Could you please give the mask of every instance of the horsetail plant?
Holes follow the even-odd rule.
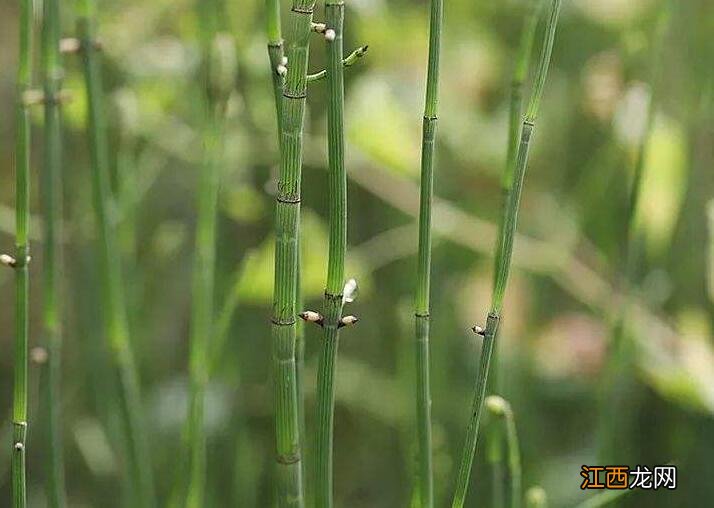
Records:
[[[542,49],[531,96],[522,124],[511,191],[508,197],[503,222],[496,249],[497,264],[491,305],[485,328],[474,326],[474,332],[483,337],[483,341],[471,412],[470,416],[452,504],[452,508],[463,507],[467,492],[473,460],[476,449],[479,427],[493,348],[497,333],[510,267],[520,199],[527,162],[530,143],[550,62],[561,4],[561,0],[551,0]]]
[[[215,329],[213,324],[216,248],[216,225],[221,163],[224,140],[223,128],[227,101],[233,85],[235,58],[232,40],[226,35],[219,33],[220,20],[225,19],[222,0],[214,0],[209,2],[199,1],[197,7],[200,25],[200,41],[202,57],[200,89],[203,124],[201,132],[203,155],[199,185],[198,206],[193,273],[189,371],[190,375],[190,399],[187,423],[188,465],[187,492],[184,506],[196,508],[204,506],[206,475],[206,437],[204,425],[205,394],[210,374],[210,350]]]
[[[275,275],[272,321],[273,363],[275,390],[276,455],[277,475],[277,506],[304,506],[297,381],[296,358],[296,316],[298,273],[298,245],[304,114],[307,92],[307,70],[311,29],[315,0],[294,0],[291,11],[290,36],[286,54],[288,67],[282,65],[273,71],[285,76],[280,101],[276,104],[279,116],[278,124],[280,135],[280,170],[276,201],[276,220]],[[277,11],[270,11],[272,16],[278,16]]]
[[[105,336],[108,341],[119,382],[120,402],[126,448],[126,465],[134,506],[145,508],[155,506],[151,464],[142,409],[139,378],[133,354],[131,349],[120,262],[116,244],[114,209],[109,180],[109,167],[101,68],[98,53],[101,47],[96,38],[96,8],[93,0],[80,0],[78,14],[79,50],[82,56],[88,111],[87,122],[92,180],[93,205],[98,235],[98,265],[101,283],[101,296]]]
[[[509,403],[501,397],[493,394],[485,399],[485,406],[489,413],[494,419],[493,424],[502,428],[504,432],[499,432],[495,436],[498,440],[497,447],[502,449],[502,444],[505,440],[506,445],[507,465],[510,484],[509,508],[520,508],[521,504],[522,488],[522,472],[519,445],[514,416],[512,409]],[[501,490],[503,485],[499,484],[493,487]]]
[[[315,506],[319,508],[329,508],[333,506],[333,427],[335,395],[334,373],[336,365],[340,326],[343,322],[342,311],[344,303],[345,261],[347,230],[347,181],[344,158],[344,93],[343,42],[344,1],[327,0],[325,4],[326,29],[324,34],[327,47],[327,58],[326,71],[328,102],[327,108],[328,154],[329,245],[327,279],[324,300],[322,327],[324,332],[317,377],[317,421]]]
[[[15,363],[12,419],[13,425],[13,446],[11,458],[12,480],[12,503],[14,508],[24,508],[26,504],[26,448],[28,396],[27,383],[28,355],[29,273],[30,250],[29,245],[30,145],[30,126],[28,93],[31,93],[32,65],[32,0],[21,0],[19,22],[19,57],[17,79],[17,121],[15,164],[16,181],[15,196],[16,244],[14,257],[6,254],[2,256],[1,262],[15,269],[16,281],[16,306],[15,310],[16,330],[14,349]]]
[[[66,504],[60,410],[60,374],[62,338],[61,315],[61,233],[60,228],[62,220],[62,136],[60,107],[62,99],[61,90],[63,74],[59,45],[60,12],[58,0],[43,0],[42,51],[44,82],[44,166],[42,174],[42,192],[44,215],[43,298],[43,328],[46,335],[48,359],[44,366],[43,383],[46,411],[45,426],[48,443],[46,488],[49,506],[53,508],[63,508]]]
[[[504,221],[513,186],[513,177],[515,169],[519,138],[521,133],[523,94],[524,85],[532,60],[534,42],[543,0],[532,0],[528,12],[524,21],[516,57],[510,90],[509,106],[508,137],[506,163],[501,182],[502,204],[501,214],[499,218],[499,239],[503,233]],[[494,386],[498,391],[502,386],[502,371],[499,367],[498,345],[494,345]],[[494,261],[494,284],[500,261],[499,256],[501,252],[497,251]]]
[[[272,80],[275,104],[277,122],[280,123],[281,117],[281,109],[284,77],[287,72],[287,60],[285,55],[280,16],[280,0],[265,0],[267,45],[270,65],[270,72]],[[279,125],[278,132],[280,132]]]
[[[433,506],[433,483],[429,355],[431,248],[432,244],[431,231],[431,222],[434,178],[434,158],[438,112],[439,66],[443,9],[443,0],[431,0],[429,31],[428,63],[425,105],[423,121],[421,164],[421,181],[417,281],[415,302],[416,402],[418,469],[417,479],[420,507],[429,508]]]

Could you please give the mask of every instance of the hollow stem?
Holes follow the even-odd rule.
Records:
[[[301,174],[303,155],[303,127],[307,87],[307,73],[309,41],[315,0],[294,0],[292,8],[287,56],[289,63],[283,86],[280,107],[280,151],[281,159],[276,208],[276,224],[275,277],[272,324],[275,404],[277,483],[277,506],[304,506],[299,423],[299,410],[296,361],[296,307],[297,297],[300,197]]]
[[[511,263],[513,244],[524,177],[527,165],[530,142],[540,104],[542,93],[549,68],[561,4],[561,0],[551,0],[544,39],[532,92],[522,125],[513,178],[513,187],[507,202],[501,230],[496,249],[497,264],[491,306],[485,331],[481,353],[480,368],[477,376],[471,413],[466,434],[466,441],[464,445],[452,507],[463,507],[468,487],[471,470],[476,449],[479,427],[492,353]]]
[[[417,481],[420,506],[430,508],[434,505],[433,482],[429,354],[431,250],[432,244],[432,209],[434,176],[434,159],[438,111],[439,71],[441,38],[443,11],[443,0],[430,0],[429,42],[425,106],[423,120],[421,163],[421,179],[417,282],[415,298],[415,343],[416,365],[416,408],[418,464],[417,473]]]
[[[53,508],[62,508],[66,505],[60,408],[60,383],[62,338],[61,315],[61,264],[62,182],[62,156],[60,96],[63,72],[59,50],[59,36],[60,16],[58,0],[44,0],[43,5],[42,52],[44,83],[44,168],[42,174],[42,197],[44,213],[43,302],[43,324],[48,355],[42,378],[42,388],[45,398],[46,416],[44,424],[48,443],[46,492],[49,506]]]
[[[325,3],[326,33],[333,30],[334,38],[326,38],[327,52],[327,70],[328,118],[328,191],[329,213],[329,245],[327,279],[323,311],[323,339],[318,368],[317,389],[317,425],[315,506],[319,508],[333,507],[333,444],[335,389],[334,380],[339,338],[339,327],[342,316],[347,228],[347,180],[344,161],[344,68],[342,63],[343,39],[344,2],[329,0]]]
[[[29,289],[28,285],[29,243],[30,147],[30,122],[28,106],[24,98],[25,93],[30,90],[32,75],[32,0],[21,0],[19,20],[19,54],[17,80],[17,99],[16,120],[17,128],[15,162],[16,184],[15,192],[16,228],[14,267],[16,279],[15,336],[14,355],[13,426],[13,447],[11,452],[12,500],[13,508],[25,508],[27,499],[26,490],[26,448],[28,395],[27,384],[28,352],[28,324]]]
[[[127,473],[134,506],[153,507],[155,502],[151,464],[142,409],[139,378],[131,348],[123,290],[121,269],[116,242],[115,222],[112,213],[114,209],[110,187],[102,78],[96,38],[95,19],[95,6],[93,0],[82,0],[79,5],[78,28],[81,43],[88,112],[87,122],[91,164],[93,204],[98,237],[98,265],[101,284],[101,297],[105,336],[108,341],[119,382],[120,404],[126,443],[125,458]]]

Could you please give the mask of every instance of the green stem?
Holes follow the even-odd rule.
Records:
[[[561,0],[552,0],[535,80],[527,111],[522,125],[511,192],[506,207],[496,253],[497,264],[491,306],[486,327],[481,354],[480,367],[477,377],[472,408],[466,435],[453,503],[454,508],[464,506],[473,460],[475,454],[479,427],[492,353],[510,269],[515,232],[522,188],[527,165],[530,142],[540,104],[542,93],[549,68],[561,3]]]
[[[432,0],[430,11],[428,63],[425,105],[423,120],[423,127],[421,161],[421,181],[417,281],[415,303],[416,400],[416,410],[418,453],[418,467],[417,480],[420,503],[423,508],[430,508],[434,505],[433,482],[429,353],[431,249],[432,245],[432,215],[434,158],[438,112],[439,69],[443,7],[443,0]]]
[[[342,62],[343,40],[344,2],[328,0],[325,5],[326,29],[334,31],[334,39],[327,39],[327,78],[328,100],[328,161],[329,243],[328,266],[323,313],[324,318],[323,325],[324,335],[318,369],[317,388],[317,422],[315,507],[328,508],[333,506],[333,445],[335,389],[334,379],[339,339],[339,326],[342,315],[347,227],[347,181],[344,159],[344,70]]]
[[[67,505],[64,487],[64,472],[61,431],[60,396],[61,348],[62,344],[60,275],[61,269],[61,238],[60,228],[62,220],[62,156],[60,94],[63,72],[59,50],[59,36],[60,16],[58,0],[44,0],[43,7],[42,54],[43,63],[45,108],[44,129],[44,170],[42,174],[42,191],[44,214],[44,280],[43,291],[44,295],[43,326],[47,339],[48,359],[43,377],[43,391],[45,395],[47,412],[45,425],[48,442],[47,468],[48,472],[46,486],[49,507],[61,508]]]
[[[78,29],[81,42],[88,111],[88,132],[92,175],[93,205],[98,235],[98,259],[105,335],[109,343],[119,381],[120,405],[125,435],[127,476],[130,482],[134,506],[153,507],[155,503],[151,465],[141,400],[139,377],[131,348],[126,311],[123,293],[121,268],[117,250],[112,198],[109,185],[109,169],[102,79],[95,34],[95,8],[93,0],[81,0],[78,21]]]
[[[485,404],[491,414],[499,420],[495,420],[502,425],[504,432],[497,437],[505,435],[508,463],[508,470],[510,481],[510,502],[509,506],[512,508],[520,508],[521,504],[522,486],[522,472],[519,445],[514,415],[511,406],[506,400],[499,396],[490,396],[486,399]]]
[[[277,467],[277,506],[304,506],[299,423],[299,410],[295,351],[296,347],[296,316],[298,265],[298,248],[301,174],[303,154],[303,127],[307,89],[307,74],[309,39],[315,0],[294,0],[291,15],[290,35],[287,54],[289,64],[283,87],[280,105],[280,149],[281,159],[276,208],[276,224],[275,279],[272,324],[274,380],[275,388],[276,457]]]
[[[234,62],[227,62],[219,54],[219,25],[223,15],[222,3],[215,0],[211,2],[200,1],[197,5],[202,52],[202,63],[200,73],[200,87],[203,121],[201,137],[203,158],[199,183],[192,288],[192,299],[189,366],[190,388],[189,410],[187,422],[188,462],[187,493],[185,499],[185,507],[198,508],[204,506],[207,474],[206,437],[204,420],[205,408],[205,395],[211,372],[211,347],[215,347],[214,304],[217,214],[222,156],[224,138],[223,133],[225,104],[232,87]]]
[[[652,92],[647,103],[643,133],[635,149],[635,156],[632,179],[630,183],[629,196],[621,241],[624,268],[620,274],[620,285],[624,295],[624,301],[618,308],[611,325],[609,351],[606,369],[608,373],[601,398],[601,406],[599,428],[599,456],[601,460],[610,461],[617,454],[621,455],[625,442],[618,442],[618,435],[624,435],[622,431],[625,425],[628,412],[622,396],[622,387],[628,385],[632,351],[628,336],[626,317],[631,308],[632,290],[635,280],[638,261],[637,243],[639,238],[635,223],[644,174],[646,154],[654,122],[656,102],[656,83],[660,70],[664,38],[669,20],[670,0],[664,0],[664,6],[660,13],[656,24],[650,51],[650,80]]]
[[[265,0],[266,18],[266,30],[268,41],[268,51],[275,103],[278,132],[280,132],[281,111],[283,88],[283,77],[280,73],[279,68],[284,65],[284,42],[282,36],[280,13],[280,0]]]
[[[32,68],[32,1],[22,0],[20,4],[19,31],[19,59],[17,79],[17,131],[15,160],[16,182],[16,249],[14,266],[16,277],[16,331],[14,351],[15,357],[13,404],[13,445],[11,465],[12,473],[12,500],[14,508],[24,508],[26,504],[26,447],[28,395],[27,390],[28,335],[28,312],[29,300],[28,295],[29,231],[30,157],[30,125],[29,112],[23,96],[31,88]]]
[[[346,57],[342,59],[342,63],[345,68],[350,67],[356,63],[358,59],[364,56],[368,50],[368,46],[361,46],[354,50]],[[321,80],[325,78],[328,70],[324,69],[318,72],[307,75],[308,82],[313,82]]]

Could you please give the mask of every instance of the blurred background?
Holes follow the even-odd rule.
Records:
[[[526,178],[515,255],[502,325],[499,355],[502,394],[512,403],[521,440],[525,486],[542,485],[555,507],[572,506],[591,495],[579,489],[581,464],[679,465],[677,491],[634,492],[618,501],[621,506],[703,506],[714,501],[714,347],[714,194],[712,105],[714,46],[714,4],[707,0],[675,1],[659,52],[652,51],[661,0],[565,0]],[[350,507],[409,506],[415,462],[413,315],[420,145],[427,49],[428,3],[423,0],[348,0],[345,51],[368,43],[369,53],[346,72],[347,161],[349,173],[349,276],[357,278],[361,294],[348,310],[361,318],[359,325],[343,332],[338,363],[335,448],[336,505]],[[166,500],[174,487],[187,401],[187,363],[193,236],[201,155],[198,21],[195,2],[187,0],[98,2],[119,236],[134,347],[140,370],[158,492]],[[480,344],[469,328],[484,321],[490,298],[494,242],[500,204],[499,178],[505,163],[510,77],[527,1],[448,0],[445,4],[441,99],[436,168],[432,294],[432,386],[437,506],[449,503],[471,401]],[[243,0],[225,3],[238,66],[228,108],[219,215],[217,314],[230,325],[225,340],[216,347],[207,408],[209,475],[207,506],[271,506],[273,437],[269,318],[273,278],[273,220],[277,151],[275,117],[261,1]],[[65,86],[75,97],[64,109],[65,145],[63,423],[70,506],[120,506],[122,487],[116,413],[100,316],[85,118],[84,86],[77,57],[67,56]],[[303,287],[306,307],[319,310],[326,272],[327,235],[325,83],[317,81],[309,89],[302,204]],[[3,253],[13,250],[15,73],[17,54],[17,2],[0,0],[0,245]],[[624,319],[632,354],[613,378],[606,353],[623,304],[623,236],[633,167],[653,91],[655,115],[647,150],[637,222],[638,254]],[[13,358],[13,271],[0,270],[0,439],[9,449]],[[43,435],[32,427],[39,419],[37,364],[30,370],[29,505],[44,506]],[[41,346],[42,218],[34,192],[31,346]],[[306,331],[307,466],[313,423],[317,328]],[[468,505],[490,506],[491,490],[481,440]],[[42,113],[35,112],[34,191],[42,159]],[[613,422],[617,448],[603,457],[600,439],[603,419]],[[9,452],[0,454],[0,499],[9,500]],[[310,69],[323,68],[325,47],[317,35],[313,39]],[[75,35],[73,2],[63,2],[63,34]]]

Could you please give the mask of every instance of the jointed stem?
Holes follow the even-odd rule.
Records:
[[[275,279],[272,320],[277,466],[277,506],[304,506],[299,425],[299,410],[295,351],[296,345],[296,315],[298,264],[298,244],[302,158],[302,137],[307,85],[308,46],[315,0],[294,0],[291,15],[290,37],[287,52],[289,65],[283,86],[280,107],[280,149],[281,159],[276,208],[276,232]]]
[[[42,53],[44,80],[45,130],[44,169],[42,173],[42,191],[44,215],[44,300],[43,325],[47,340],[48,361],[45,366],[42,379],[46,410],[45,426],[48,446],[46,491],[50,508],[60,508],[66,506],[60,411],[60,375],[62,338],[61,315],[61,254],[60,227],[62,220],[62,160],[61,119],[59,95],[62,82],[62,71],[59,49],[59,35],[60,17],[58,0],[44,0],[43,7]]]
[[[268,41],[268,51],[275,103],[278,132],[280,132],[279,126],[281,119],[281,110],[283,86],[283,77],[280,70],[285,64],[284,42],[282,36],[280,14],[280,0],[265,0],[266,16],[266,30]]]
[[[28,0],[21,0],[20,5],[19,30],[19,62],[17,80],[17,132],[15,161],[16,183],[15,195],[16,201],[16,252],[14,260],[14,267],[16,278],[16,332],[14,349],[15,359],[13,405],[13,445],[11,462],[12,474],[12,502],[14,508],[24,508],[26,504],[26,458],[27,410],[28,312],[29,300],[28,296],[29,230],[30,154],[30,119],[23,95],[31,87],[32,67],[32,2]]]
[[[346,225],[347,181],[344,160],[344,70],[342,62],[343,40],[344,2],[329,0],[325,5],[326,29],[334,31],[334,38],[327,40],[328,136],[328,155],[329,247],[327,280],[323,312],[324,317],[322,351],[319,361],[317,385],[317,423],[315,507],[328,508],[333,505],[333,424],[335,393],[334,378],[339,338],[339,326],[342,312],[347,229]]]
[[[101,295],[105,334],[110,346],[119,380],[120,402],[126,446],[126,462],[135,506],[153,507],[155,503],[151,465],[143,418],[139,381],[130,342],[125,303],[123,297],[122,278],[113,220],[111,213],[113,209],[109,181],[108,157],[102,81],[97,49],[94,24],[95,8],[92,0],[83,0],[80,4],[78,23],[82,49],[88,109],[88,131],[92,172],[93,204],[98,234],[98,259],[101,282]]]
[[[552,0],[538,67],[534,84],[527,111],[522,125],[511,192],[508,199],[496,251],[496,269],[491,308],[485,330],[479,370],[477,377],[473,403],[462,456],[452,508],[462,507],[464,503],[477,442],[479,426],[493,348],[497,335],[498,324],[509,274],[520,199],[526,169],[531,138],[550,62],[560,8],[561,0]]]
[[[420,506],[427,508],[433,507],[433,483],[429,357],[430,282],[431,262],[431,217],[432,213],[434,157],[438,111],[439,67],[443,8],[443,0],[431,0],[431,7],[429,33],[429,49],[426,94],[423,122],[423,129],[421,163],[421,188],[420,199],[418,265],[415,304],[416,399],[417,403],[416,410],[418,445],[418,474],[417,478]]]

